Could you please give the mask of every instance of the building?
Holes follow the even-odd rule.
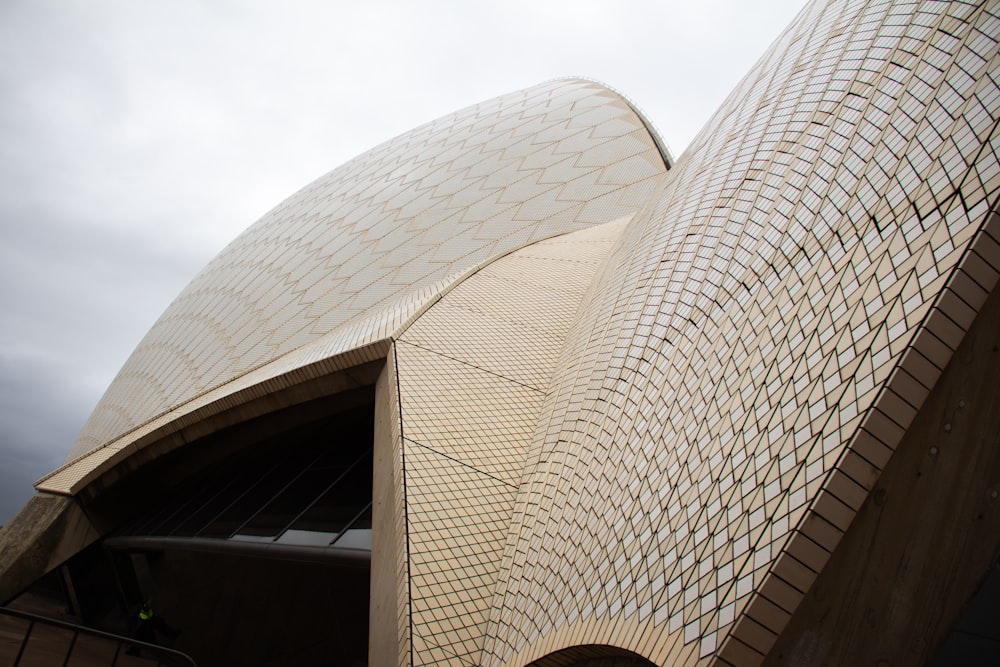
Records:
[[[56,576],[79,615],[108,624],[150,594],[185,632],[178,645],[205,663],[357,662],[376,665],[773,664],[921,663],[942,655],[964,626],[976,622],[974,598],[1000,555],[1000,297],[993,292],[1000,272],[1000,4],[883,1],[810,3],[755,66],[675,164],[642,114],[620,95],[593,81],[559,80],[493,99],[405,134],[323,176],[251,226],[195,277],[147,335],[107,391],[61,468],[37,482],[38,494],[0,534],[0,596],[5,600]]]

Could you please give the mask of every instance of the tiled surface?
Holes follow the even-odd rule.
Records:
[[[393,359],[398,379],[404,454],[413,664],[477,665],[480,661],[489,606],[493,598],[502,550],[528,449],[560,349],[578,307],[597,268],[621,234],[629,217],[607,224],[542,241],[498,259],[464,280],[418,318],[397,340]]]
[[[410,616],[406,518],[403,447],[399,409],[398,379],[394,355],[390,354],[376,385],[376,410],[374,430],[373,493],[373,532],[371,578],[371,594],[369,612],[370,642],[369,663],[375,665],[411,665],[410,636]]]
[[[72,455],[93,452],[44,482],[65,492],[161,430],[280,383],[342,369],[377,348],[391,355],[381,396],[399,404],[378,431],[388,448],[393,530],[406,533],[386,571],[394,572],[399,664],[520,665],[571,645],[623,645],[659,664],[757,664],[767,652],[832,552],[1000,275],[1000,216],[989,213],[1000,197],[1000,2],[812,2],[757,64],[668,174],[640,122],[617,96],[591,83],[555,82],[500,98],[406,134],[317,181],[248,230],[192,283],[143,342],[95,413]]]
[[[316,360],[314,354],[291,354],[272,365],[240,377],[160,416],[127,434],[66,464],[35,483],[39,490],[63,494],[75,494],[97,476],[150,443],[176,433],[184,428],[211,423],[216,416],[237,407],[245,420],[260,414],[247,406],[257,399],[265,399],[271,410],[278,407],[273,400],[273,393],[319,379],[323,380],[327,393],[334,393],[368,383],[364,378],[355,378],[355,369],[369,362],[385,360],[389,348],[388,341],[380,340],[337,355]],[[274,377],[269,375],[276,371],[280,373]]]
[[[209,392],[224,393],[252,373],[259,382],[288,371],[290,366],[330,357],[388,337],[457,277],[474,266],[540,239],[633,214],[665,167],[642,122],[618,95],[591,81],[555,81],[487,101],[428,124],[380,146],[324,176],[275,208],[223,250],[185,289],[138,346],[92,414],[70,454],[71,459],[118,440],[131,441],[131,433],[168,413],[187,410],[186,405]]]
[[[775,44],[671,170],[648,208],[632,222],[563,352],[519,493],[486,636],[483,665],[522,664],[580,640],[614,643],[625,640],[659,665],[720,657],[731,664],[753,664],[766,651],[837,542],[993,283],[1000,260],[991,235],[980,232],[1000,189],[1000,111],[999,4],[847,2],[811,4]]]

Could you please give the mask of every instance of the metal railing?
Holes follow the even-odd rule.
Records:
[[[166,667],[197,667],[193,659],[180,651],[93,629],[0,606],[0,664],[15,667],[30,667],[34,665],[54,665],[87,667],[96,666],[120,667],[162,665]]]

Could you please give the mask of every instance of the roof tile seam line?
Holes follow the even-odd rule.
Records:
[[[474,275],[498,261],[530,246],[587,229],[592,229],[618,221],[624,218],[635,218],[635,213],[597,224],[588,226],[578,230],[555,232],[539,238],[528,241],[497,256],[483,261],[458,274],[433,297],[432,297],[400,325],[390,339],[394,341],[399,341],[409,328],[433,306],[443,299],[449,293]]]
[[[528,503],[527,497],[531,492],[531,482],[546,447],[546,435],[553,420],[556,406],[550,403],[554,395],[551,391],[553,383],[560,371],[560,363],[572,345],[574,336],[578,336],[592,342],[606,337],[611,321],[595,322],[588,332],[586,325],[586,311],[595,299],[613,298],[602,292],[599,287],[615,269],[628,260],[617,256],[623,246],[628,230],[634,221],[640,222],[653,211],[651,194],[639,209],[631,215],[604,256],[598,264],[567,331],[566,339],[549,379],[544,403],[536,420],[535,431],[526,450],[523,471],[519,480],[512,510],[511,525],[501,553],[499,572],[508,571],[513,563],[513,555],[523,527],[519,514]],[[508,598],[508,592],[496,590],[487,619],[487,627],[501,625],[500,616]],[[582,364],[571,364],[566,371],[576,379],[586,372]],[[595,335],[598,330],[604,332],[602,337]]]
[[[958,197],[965,211],[969,211],[972,207],[966,198],[965,191],[967,183],[974,178],[978,180],[979,176],[973,165],[981,165],[985,155],[993,152],[990,139],[1000,136],[1000,115],[999,113],[988,135],[989,139],[982,141],[980,148],[966,169],[963,179],[955,185],[951,197]],[[996,192],[993,203],[990,203],[984,223],[978,233],[990,233],[987,229],[991,215],[1000,215],[1000,192]],[[964,254],[957,265],[961,265],[965,260]],[[984,200],[991,193],[985,192]],[[943,202],[939,208],[945,208]],[[974,238],[970,247],[976,242]],[[976,97],[974,93],[969,98]],[[993,233],[1000,232],[1000,228]]]
[[[675,260],[677,256],[683,254],[687,245],[687,240],[691,234],[691,224],[689,224],[687,234],[678,240],[674,247],[667,247],[661,257],[661,263],[669,255],[673,256],[671,260],[672,267],[669,273],[668,282],[676,282],[686,285],[692,266],[679,266]],[[717,250],[726,232],[724,227],[719,232],[712,236],[705,233],[698,233],[696,242],[691,246],[692,254],[696,257],[701,256],[700,250],[709,249]],[[702,283],[697,294],[707,297],[718,303],[721,290],[721,286],[708,286]],[[758,257],[765,259],[773,265],[776,258],[783,252],[776,246],[767,258],[761,253],[761,248],[759,243],[755,251]],[[767,160],[766,167],[759,167],[762,172],[775,173],[771,166],[775,164],[779,151],[773,150]],[[779,99],[783,98],[787,89],[791,86],[791,80],[786,79],[772,94]],[[725,263],[726,273],[731,276],[736,274],[730,270],[737,261],[735,252]],[[767,90],[771,91],[777,74],[773,71],[768,78]],[[824,194],[824,198],[828,198],[828,194],[833,188],[832,180],[827,184]],[[748,266],[741,277],[744,283],[752,271]],[[762,195],[758,188],[754,195],[754,205]],[[745,135],[737,152],[748,145]],[[740,239],[748,234],[744,226],[740,231]],[[633,298],[641,290],[637,284],[633,289]],[[672,322],[678,304],[674,302],[671,317]],[[810,38],[819,29],[814,25],[810,31]],[[796,60],[796,64],[805,60],[805,56],[801,54]],[[787,121],[781,135],[788,135]],[[647,292],[646,303],[650,303],[651,295]],[[749,173],[749,166],[748,172],[744,174],[743,183],[745,183]],[[679,281],[674,278],[678,274],[685,279]],[[804,244],[798,249],[808,255],[804,249]],[[785,35],[779,35],[775,42],[781,39]],[[751,129],[748,123],[747,132]],[[758,147],[755,154],[760,152]],[[718,202],[718,195],[714,201]],[[788,265],[793,265],[789,260]],[[761,58],[767,58],[767,54]],[[773,125],[769,121],[768,126]],[[698,227],[703,223],[697,223]]]
[[[407,618],[409,630],[409,665],[414,667],[414,651],[413,604],[410,541],[410,536],[408,511],[407,474],[405,460],[405,442],[404,425],[402,415],[401,389],[399,385],[398,358],[395,344],[392,344],[390,349],[396,392],[396,414],[399,424],[401,475],[403,507],[403,519],[406,563],[407,589],[407,599],[405,605],[407,609]]]
[[[553,382],[560,370],[564,355],[573,343],[571,339],[577,336],[588,341],[592,345],[594,341],[607,340],[612,320],[595,321],[587,331],[586,310],[593,306],[594,300],[623,302],[622,293],[629,290],[633,293],[638,289],[634,284],[625,286],[619,290],[602,290],[601,285],[614,282],[607,279],[607,273],[624,271],[638,261],[631,257],[619,257],[618,252],[627,241],[629,222],[621,231],[610,249],[600,261],[583,296],[565,336],[566,341],[555,364],[546,389],[546,401],[536,421],[536,430],[541,428],[541,422],[549,423],[553,420],[552,407],[548,403]],[[524,472],[519,487],[519,494],[528,492],[527,486],[522,490],[523,482],[532,475],[532,470],[541,459],[547,440],[547,427],[538,432],[539,441],[536,446],[534,435],[527,453]],[[657,210],[649,197],[633,217],[640,227]],[[582,364],[571,364],[570,372],[577,380],[586,370]],[[585,326],[584,330],[576,331],[579,326]],[[640,238],[645,236],[640,232]]]
[[[613,273],[616,255],[624,243],[628,228],[634,220],[640,220],[651,211],[651,194],[639,209],[622,226],[604,256],[599,260],[565,335],[563,345],[550,374],[545,391],[545,400],[535,421],[535,429],[525,451],[524,462],[512,508],[510,527],[502,549],[498,572],[509,571],[511,564],[508,553],[515,549],[521,530],[519,515],[527,501],[527,497],[531,492],[531,479],[544,451],[547,433],[554,418],[555,406],[549,403],[553,395],[552,388],[565,354],[573,345],[573,335],[583,336],[592,342],[595,338],[594,333],[574,332],[585,323],[585,312],[594,300],[600,298],[599,285],[603,284],[609,271]],[[489,642],[489,628],[503,623],[499,617],[508,597],[508,591],[494,590],[486,623],[487,643]],[[576,365],[569,371],[577,381],[584,371],[583,366]],[[611,323],[605,319],[602,330],[606,332]],[[593,329],[602,328],[596,322]],[[491,652],[491,657],[498,658],[497,654]],[[483,651],[487,651],[485,642]]]
[[[772,96],[777,99],[785,99],[787,90],[793,85],[791,79],[787,79],[777,85],[775,90],[775,81],[778,72],[772,68],[769,74],[763,74],[758,80],[767,79],[766,92],[763,96]],[[698,234],[697,244],[694,248],[694,255],[699,256],[699,251],[709,247],[709,243],[715,243],[715,248],[726,233],[724,229],[714,236],[709,237],[703,233]],[[771,150],[766,162],[767,167],[757,167],[762,173],[775,173],[775,170],[771,168],[777,161],[780,152],[776,148]],[[776,246],[767,258],[761,252],[761,246],[759,242],[755,249],[757,256],[773,264],[776,258],[782,251]],[[802,64],[811,62],[809,57],[810,53],[807,47],[798,53],[798,57],[794,61],[796,68]],[[738,153],[749,145],[757,146],[754,152],[755,158],[760,152],[760,144],[751,140],[750,144],[747,143],[745,134],[739,148],[736,152]],[[806,38],[808,44],[820,29],[818,23],[810,28]],[[736,253],[725,264],[728,275],[736,275],[729,270],[736,261]],[[785,137],[791,133],[788,127],[791,123],[790,117],[784,123],[782,127],[782,136]],[[832,178],[824,190],[823,199],[827,199],[834,186]],[[750,174],[751,169],[749,165],[740,184],[737,188],[737,194],[742,188],[742,183],[746,182]],[[754,193],[753,205],[762,197],[761,189],[757,188]],[[685,242],[683,240],[678,243],[675,253],[679,254],[683,251]],[[744,282],[752,271],[748,266],[741,277]],[[749,120],[745,125],[746,134],[752,130],[752,124]],[[772,55],[770,46],[768,50],[760,60],[762,61]],[[784,32],[774,41],[775,45],[786,36]],[[793,141],[797,144],[801,144],[803,139],[793,136]],[[745,226],[740,232],[742,239],[747,233]],[[798,191],[804,191],[808,188],[804,183]],[[677,268],[673,268],[670,275],[672,279]],[[769,130],[773,124],[773,120],[767,123]],[[838,63],[843,60],[843,52],[841,52]],[[805,252],[803,243],[798,250]],[[720,192],[714,201],[718,201],[721,196]],[[689,224],[688,235],[693,231]],[[811,75],[815,73],[815,67],[810,71]],[[815,109],[809,116],[815,116]],[[704,225],[700,221],[697,226]],[[805,240],[810,241],[814,236]],[[798,15],[793,23],[799,19]],[[704,291],[699,292],[706,295]],[[739,85],[743,85],[743,80]],[[668,253],[664,251],[664,256]],[[716,294],[720,291],[716,289]],[[787,230],[783,233],[788,234]],[[846,44],[843,48],[847,48]],[[838,105],[842,104],[842,100]]]
[[[420,344],[405,340],[396,340],[397,344],[403,344],[423,350],[429,353],[455,362],[472,369],[486,373],[495,377],[512,383],[540,394],[545,394],[545,390],[527,384],[501,374],[497,372],[471,363]]]
[[[503,317],[476,303],[449,304],[448,307],[483,317],[508,323],[529,331],[539,337],[547,337],[553,340],[554,336],[546,327],[536,324],[534,320],[528,319],[517,320]],[[555,292],[581,301],[589,286],[589,283],[581,289],[557,289],[534,283],[528,283],[511,280],[504,276],[491,276],[490,280],[513,285],[535,287],[538,291]],[[562,334],[560,342],[560,348],[565,342],[566,336]],[[594,262],[588,265],[594,267],[601,262]]]
[[[825,495],[828,495],[843,503],[852,509],[852,517],[856,514],[856,510],[846,501],[839,495],[833,492],[829,488],[830,484],[838,472],[855,481],[855,480],[841,471],[841,463],[847,455],[853,451],[853,445],[851,443],[842,450],[839,461],[830,470],[826,475],[826,479],[815,497],[803,515],[798,525],[792,530],[788,532],[785,540],[786,544],[796,535],[806,536],[807,534],[802,531],[802,527],[810,517],[818,517],[829,523],[831,522],[824,515],[814,510],[821,501],[826,501]],[[896,367],[889,371],[888,378],[884,383],[882,389],[879,394],[873,401],[868,411],[865,415],[860,416],[858,430],[864,429],[864,425],[869,418],[869,414],[877,416],[880,415],[887,419],[894,419],[888,415],[893,411],[887,410],[883,402],[886,397],[898,395],[897,391],[890,385],[891,381],[896,377],[895,374],[902,360],[902,353],[897,361]],[[716,653],[720,653],[729,637],[738,638],[734,633],[736,633],[738,624],[743,617],[749,617],[753,620],[751,615],[754,603],[758,597],[763,597],[766,601],[770,602],[767,597],[761,594],[758,589],[751,594],[741,614],[735,620],[729,635],[724,639]],[[926,327],[927,320],[936,312],[947,317],[947,314],[940,310],[936,305],[940,300],[941,294],[935,302],[935,306],[929,309],[922,324],[914,328],[914,333],[911,339],[911,343],[903,349],[913,349],[917,352],[921,351],[913,343],[921,332],[925,330],[929,335],[933,335],[933,331]],[[935,209],[939,210],[944,209],[947,203],[959,196],[961,184],[956,184],[954,191]],[[963,259],[959,261],[953,269],[952,277],[958,271],[960,266],[964,260],[965,255],[963,255]],[[767,576],[775,576],[779,578],[774,572],[774,565],[773,562],[768,571]],[[978,158],[986,149],[986,145],[980,148]],[[971,252],[973,242],[967,246],[966,253]],[[969,178],[972,173],[971,169],[966,172],[965,178]],[[988,220],[991,213],[987,212],[983,224]],[[872,465],[881,472],[881,467],[874,464]],[[925,399],[930,390],[928,389],[922,398]],[[994,124],[994,129],[1000,124],[1000,120]],[[915,406],[914,415],[920,406]],[[802,597],[806,594],[802,592]],[[974,159],[973,164],[977,163]],[[862,456],[857,452],[854,453]],[[968,211],[968,207],[964,209]],[[962,202],[964,206],[964,199]]]
[[[509,487],[516,491],[519,487],[517,485],[510,483],[472,465],[438,450],[433,447],[413,438],[403,438],[404,441],[412,443],[422,448],[439,455],[485,476]]]
[[[601,80],[591,77],[580,75],[573,75],[557,78],[550,81],[578,80],[596,84],[606,89],[621,98],[622,100],[639,120],[654,143],[667,171],[674,167],[675,158],[667,143],[651,120],[633,100],[625,93]]]
[[[601,166],[577,166],[581,159],[591,151],[620,142],[623,138],[638,132],[638,128],[620,136],[610,136],[602,141],[593,143],[585,152],[580,150],[570,150],[554,154],[562,157],[545,167],[531,167],[517,172],[525,175],[512,179],[504,184],[478,189],[482,196],[474,203],[479,203],[502,191],[534,178],[555,167],[566,166],[581,170],[568,180],[553,182],[550,187],[539,190],[528,199],[520,200],[510,200],[510,205],[487,218],[497,217],[504,213],[550,193],[563,189],[569,184],[588,176],[604,171],[611,167],[621,164],[644,153],[646,149],[611,161]],[[505,170],[506,166],[501,167],[477,177],[466,178],[466,185],[453,193],[434,197],[435,201],[453,200],[455,196],[476,185],[483,184],[493,176]],[[589,132],[587,126],[560,139],[557,144]],[[596,197],[604,196],[616,191],[633,186],[645,179],[629,182]],[[449,206],[443,205],[444,210],[458,211],[468,209],[468,205]],[[390,202],[386,202],[376,211],[384,215],[395,209],[386,209]],[[589,129],[590,136],[600,127],[592,125]],[[547,219],[542,217],[539,221]]]
[[[898,395],[898,371],[905,370],[902,362],[906,350],[921,353],[920,339],[934,332],[926,325],[936,314],[946,315],[939,307],[949,291],[946,286],[938,295],[919,325],[915,327],[910,339],[873,402],[862,416],[851,440],[843,449],[836,464],[828,472],[819,490],[794,528],[788,532],[779,553],[786,553],[791,540],[804,538],[814,542],[828,554],[832,554],[856,517],[861,505],[875,487],[881,474],[888,462],[882,463],[872,462],[857,447],[860,440],[870,437],[893,453],[909,425],[935,387],[924,387],[923,394],[905,424],[900,424],[891,416],[893,412],[884,405]],[[730,640],[741,640],[738,627],[746,619],[762,625],[754,616],[755,607],[778,604],[761,591],[765,583],[772,577],[782,579],[775,569],[776,561],[771,563],[759,586],[752,592],[742,612],[734,622],[732,629],[718,650],[720,654]],[[983,217],[978,230],[945,280],[948,286],[961,271],[966,259],[975,252],[976,243],[984,236],[990,236],[987,227],[991,217],[997,215],[1000,208],[1000,196]],[[843,471],[845,459],[853,453],[867,461],[879,473],[871,480],[869,489]],[[864,498],[856,505],[831,488],[838,473],[847,477],[865,489]],[[850,510],[850,520],[843,529],[821,510],[830,499],[837,500]],[[833,529],[832,546],[828,549],[813,538],[817,519]],[[872,422],[879,419],[890,420],[895,428],[891,433],[873,433]],[[775,642],[796,610],[791,608],[779,627],[765,627],[775,634]],[[806,591],[796,591],[795,609],[808,593],[809,585]],[[932,385],[936,385],[945,368],[940,368]],[[952,361],[955,351],[948,348],[950,353],[944,367]],[[963,341],[969,326],[955,325],[961,328]]]
[[[475,663],[465,659],[461,656],[437,642],[433,641],[430,637],[425,637],[421,636],[421,640],[426,643],[443,652],[448,654],[455,659],[460,661],[464,667],[475,667]]]
[[[748,615],[749,605],[755,591],[752,591],[748,596],[747,601],[740,613],[734,617],[728,626],[723,626],[730,628],[728,634],[724,634],[722,641],[713,653],[717,655],[722,649],[731,636],[742,617]],[[751,572],[741,569],[725,587],[726,594],[720,594],[720,597],[725,597],[729,592],[737,587],[739,579],[752,573],[752,560],[744,562],[743,568],[751,567]],[[754,553],[767,541],[767,534],[765,530],[748,549],[746,553]],[[764,486],[758,486],[747,496],[743,496],[744,501],[749,500],[751,505],[756,498],[764,496]],[[768,462],[765,474],[779,464],[776,459]],[[692,532],[679,545],[691,544],[695,538]],[[708,516],[707,506],[700,509],[697,515],[699,518]],[[697,577],[696,572],[691,572],[686,575],[682,572],[679,576],[686,577],[690,580]],[[693,642],[702,642],[703,636],[692,640],[681,642],[685,646]],[[707,539],[702,551],[706,551],[712,548]],[[706,467],[710,462],[704,461],[699,465],[699,469]],[[781,497],[787,497],[790,490],[786,490],[781,493]],[[766,520],[766,524],[773,525],[773,517]],[[716,481],[712,485],[717,488],[720,482]],[[667,604],[666,598],[660,598]],[[717,590],[722,591],[722,586]],[[736,598],[736,603],[741,598]],[[693,548],[697,549],[696,543]],[[721,627],[719,632],[724,631]]]
[[[511,276],[491,276],[492,280],[500,281],[518,286],[531,287],[538,289],[543,289],[548,292],[559,294],[570,297],[579,296],[586,289],[571,288],[560,286],[556,286],[540,285],[536,282],[526,279],[521,279]],[[475,308],[468,306],[463,306],[468,310],[475,312],[485,312],[475,310]],[[537,257],[525,256],[524,259],[540,259]],[[492,266],[485,266],[480,270],[487,270]],[[582,260],[579,264],[586,264]],[[544,242],[552,239],[543,239]],[[526,249],[522,248],[518,251]]]
[[[571,257],[546,255],[542,253],[536,254],[531,254],[526,252],[522,257],[526,259],[539,260],[570,265],[592,265],[595,263],[593,259],[587,258],[575,258]],[[596,239],[588,242],[580,242],[581,245],[585,243],[593,245],[609,244],[609,239]],[[555,291],[575,291],[577,290],[564,288],[560,290],[557,286],[548,287],[546,284],[545,289],[551,289]],[[536,244],[520,249],[526,251]],[[527,282],[523,284],[531,284],[533,283]]]
[[[917,217],[922,222],[935,211],[946,211],[952,199],[959,199],[966,211],[971,210],[965,192],[967,183],[973,178],[977,178],[976,171],[970,166],[980,164],[983,155],[991,151],[989,140],[983,140],[975,156],[970,162],[961,181],[957,182],[950,182],[951,192],[939,199],[933,194],[935,205],[924,214],[917,200],[922,188],[918,188],[906,194],[905,201]],[[932,164],[941,160],[941,153],[946,150],[949,142],[946,140],[930,155]],[[904,155],[912,154],[910,147],[921,144],[916,134],[907,141]],[[954,52],[946,66],[949,70],[956,66],[961,52],[960,48]],[[875,213],[884,214],[883,203],[887,203],[883,194],[878,203],[872,210],[873,218]],[[962,110],[966,109],[978,96],[972,91],[962,104]],[[996,118],[987,136],[995,136],[1000,125],[1000,118]],[[894,112],[902,106],[902,100],[896,100],[893,106]],[[902,49],[898,45],[892,50],[893,56]],[[935,26],[947,15],[943,14],[935,22]],[[960,115],[951,122],[955,124],[964,116]],[[889,128],[882,130],[881,136],[887,135]],[[896,208],[890,206],[888,213],[893,214]],[[892,175],[898,178],[898,170]],[[981,16],[983,7],[978,10]]]
[[[852,523],[862,502],[852,502],[832,488],[838,475],[842,475],[865,490],[865,498],[876,485],[878,477],[872,479],[868,488],[843,470],[843,463],[849,455],[854,454],[865,460],[880,474],[887,463],[872,462],[870,452],[867,457],[856,445],[860,440],[871,439],[892,453],[905,433],[905,429],[920,408],[916,406],[906,424],[900,425],[891,417],[892,411],[887,409],[884,403],[899,395],[894,381],[900,369],[905,370],[903,359],[906,350],[911,350],[925,358],[919,347],[920,336],[935,335],[925,324],[936,314],[944,314],[938,306],[948,291],[946,287],[938,296],[920,324],[916,326],[908,344],[869,409],[857,418],[859,425],[851,441],[843,450],[838,461],[829,471],[821,487],[796,526],[788,532],[781,553],[787,553],[788,546],[794,539],[805,539],[817,545],[830,555],[850,526],[850,522],[843,529],[819,509],[820,504],[826,504],[831,498],[850,508]],[[758,623],[753,615],[755,603],[759,606],[776,603],[761,592],[762,585],[754,590],[726,640],[738,640],[737,627],[744,617]],[[966,257],[975,252],[975,242],[983,235],[989,235],[986,228],[991,216],[995,215],[999,201],[985,215],[976,236],[969,242],[960,261],[954,266],[945,284],[949,284],[960,272]],[[815,526],[817,520],[834,530],[834,542],[829,549],[814,539],[815,530],[807,525]],[[871,422],[879,419],[888,420],[899,434],[875,434]],[[776,563],[772,563],[763,579],[764,583],[771,577],[782,579],[775,569]],[[796,609],[791,609],[781,628],[769,628],[777,637]],[[922,405],[932,390],[924,386],[923,396],[918,402]],[[809,593],[807,586],[805,591],[798,591],[796,605]],[[938,369],[935,385],[943,369]],[[962,327],[963,338],[969,327]],[[725,641],[719,650],[725,647]]]
[[[320,378],[333,372],[346,371],[385,355],[378,348],[391,344],[392,339],[387,337],[365,343],[358,347],[292,369],[270,378],[266,378],[249,386],[221,396],[202,405],[185,412],[184,408],[192,405],[208,395],[242,379],[249,373],[232,379],[200,394],[181,404],[145,421],[118,437],[77,457],[35,481],[36,488],[41,484],[86,459],[119,444],[118,453],[137,443],[148,440],[147,444],[177,432],[191,425],[191,420],[199,421],[238,406],[248,401],[265,396],[276,389],[288,388],[302,382]],[[161,426],[130,440],[131,436],[159,420],[176,412],[178,416]],[[360,354],[366,355],[374,351],[374,356],[358,364],[356,357]],[[346,366],[329,369],[331,364],[336,366],[339,361],[347,361]],[[225,405],[235,399],[237,403]],[[278,386],[267,386],[270,382]]]
[[[528,241],[498,256],[479,263],[454,277],[448,286],[441,288],[440,292],[423,306],[417,309],[394,333],[398,337],[431,306],[452,289],[472,275],[497,260],[536,243],[568,234],[578,230],[555,232],[543,237]],[[203,390],[186,401],[183,405],[187,405],[207,394],[225,387],[226,385],[300,351],[310,344],[315,343],[334,333],[332,331],[317,339],[283,354],[276,358],[264,361],[235,377],[212,386]],[[179,408],[175,407],[157,414],[137,425],[114,440],[89,451],[67,464],[69,465],[94,452],[126,437],[150,423]],[[622,185],[599,196],[604,197],[656,176],[651,176],[631,184]],[[59,470],[38,480],[43,481]],[[584,228],[593,228],[601,225],[591,225]],[[548,218],[541,218],[537,222],[541,223]],[[447,276],[441,280],[448,280]]]
[[[608,168],[622,163],[634,156],[625,157],[598,167],[575,167],[584,154],[580,150],[557,153],[563,156],[559,160],[544,168],[537,167],[519,171],[525,175],[513,179],[503,185],[479,187],[479,191],[482,195],[474,203],[480,203],[513,186],[537,177],[548,169],[565,165],[582,170],[566,182],[554,182],[552,186],[536,192],[530,199],[520,200],[510,200],[510,204],[502,210],[488,217],[497,217],[534,199],[564,188],[567,184],[590,175],[604,171]],[[473,187],[483,184],[493,176],[505,170],[504,166],[478,177],[468,178],[464,187],[450,194],[435,196],[431,195],[435,202],[453,200],[456,196]],[[601,142],[593,144],[588,150],[593,150],[620,141],[622,137],[610,137]],[[470,205],[462,204],[451,206],[443,204],[442,209],[456,212],[468,209]],[[387,215],[396,209],[388,209],[390,202],[386,201],[375,211],[383,216]],[[572,134],[565,137],[560,141],[567,141],[587,132],[585,127]],[[632,186],[641,181],[623,185],[609,192]],[[598,128],[590,127],[591,134]]]
[[[651,194],[636,213],[634,218],[637,222],[637,238],[628,238],[628,227],[623,229],[614,245],[602,261],[601,265],[617,262],[613,267],[613,272],[631,275],[642,262],[641,254],[633,250],[648,241],[647,233],[654,218],[662,210],[669,210],[669,206],[661,206],[654,202]],[[611,284],[606,290],[599,287],[594,297],[606,302],[610,300],[618,304],[632,300],[642,291],[641,281],[635,281],[615,287]],[[608,340],[608,331],[612,325],[612,319],[604,322],[602,336],[597,340]],[[665,195],[676,181],[672,181],[670,185],[665,185],[660,193]],[[583,303],[577,310],[578,318],[583,312]],[[612,257],[620,252],[626,253],[624,257]],[[670,271],[671,276],[678,270],[673,266]],[[660,261],[663,262],[667,252],[663,251]],[[678,245],[678,254],[683,243]],[[651,298],[648,294],[646,299],[647,303]],[[574,320],[574,327],[578,320]]]
[[[743,611],[741,615],[742,616],[750,614],[752,603],[754,598],[751,597]],[[774,154],[768,159],[768,164],[774,164]],[[826,186],[826,192],[827,194],[832,187],[832,182]],[[773,261],[775,255],[780,251],[776,249],[775,254],[771,256],[771,261]],[[727,266],[732,266],[732,261],[731,259]],[[811,34],[815,33],[816,28],[814,27]],[[735,631],[735,623],[731,632]],[[722,648],[722,645],[719,646],[719,652]],[[704,244],[700,242],[699,248]],[[833,469],[831,469],[831,475],[834,473]],[[723,639],[723,644],[727,640]],[[735,619],[738,623],[739,618]],[[787,88],[787,81],[785,86]],[[806,514],[808,516],[808,510]],[[767,171],[766,169],[763,171]]]
[[[607,326],[606,324],[605,326]],[[619,298],[620,300],[620,297]],[[579,370],[579,369],[578,368],[578,370]],[[706,461],[706,463],[707,463],[707,462]],[[703,464],[704,466],[704,463]]]

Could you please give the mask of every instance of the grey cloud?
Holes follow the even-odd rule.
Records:
[[[32,482],[61,464],[65,455],[90,407],[91,395],[75,391],[71,377],[67,377],[59,364],[43,359],[23,357],[12,359],[5,353],[0,353],[0,523],[5,523],[33,493]]]
[[[620,89],[640,105],[678,152],[805,0],[768,3],[766,7],[720,1],[556,4],[522,0],[499,4],[454,2],[274,3],[263,0],[204,2],[123,2],[103,0],[7,0],[0,9],[0,227],[0,489],[20,488],[60,461],[93,405],[143,334],[195,272],[240,231],[301,186],[374,145],[463,106],[561,75],[590,75]]]

